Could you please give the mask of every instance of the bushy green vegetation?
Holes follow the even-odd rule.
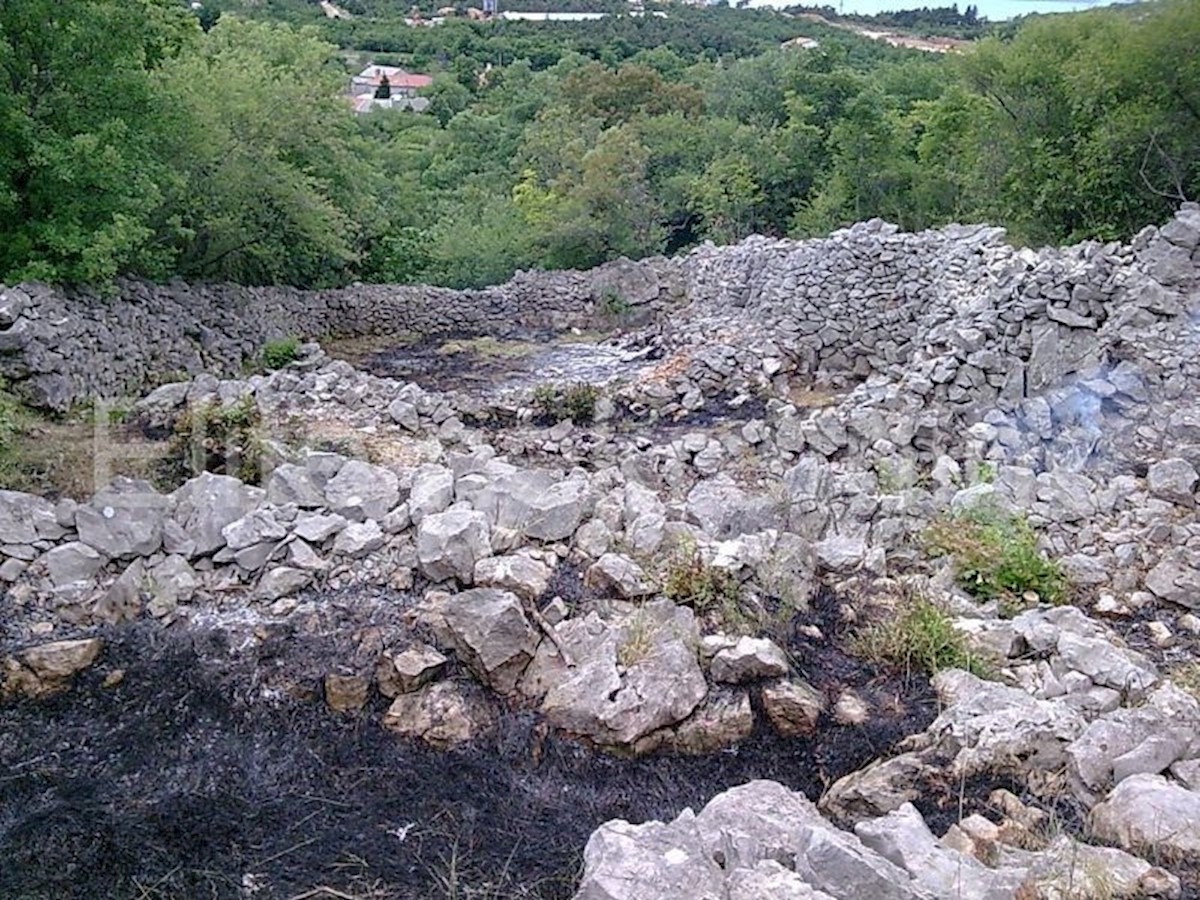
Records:
[[[1058,562],[1047,558],[1038,550],[1036,534],[1023,516],[1007,512],[992,504],[982,504],[938,521],[927,530],[925,537],[930,552],[951,558],[959,586],[975,597],[999,600],[1003,612],[1012,613],[1040,600],[1052,604],[1065,603],[1068,587],[1066,576]]]
[[[1037,242],[1128,236],[1200,192],[1200,4],[1181,0],[1035,19],[994,34],[957,58],[898,50],[811,21],[760,10],[669,8],[667,18],[616,15],[598,22],[560,24],[450,22],[435,28],[406,28],[394,3],[346,0],[351,20],[329,20],[308,0],[208,0],[196,16],[177,0],[6,0],[0,17],[0,280],[106,281],[121,273],[320,286],[357,279],[481,285],[528,267],[587,267],[611,258],[674,251],[704,239],[730,242],[753,232],[807,236],[875,215],[913,228],[980,218],[1008,226],[1016,238]],[[342,95],[348,73],[370,59],[433,73],[430,115],[380,112],[355,119]],[[817,50],[781,49],[778,44],[801,34],[819,39]],[[622,2],[583,0],[584,6],[621,12]]]
[[[270,341],[265,343],[260,355],[264,367],[269,370],[274,370],[282,368],[295,361],[299,354],[299,340],[293,336]]]
[[[217,401],[191,406],[176,420],[173,430],[167,464],[179,471],[164,473],[168,480],[181,476],[185,478],[207,471],[234,476],[248,484],[258,484],[262,476],[263,446],[262,416],[252,396],[224,406]]]
[[[923,598],[913,598],[906,600],[884,620],[866,626],[855,635],[853,647],[855,653],[868,659],[932,675],[944,669],[955,668],[963,669],[985,678],[989,670],[984,661],[970,651],[964,635],[954,628],[950,618],[935,604]]]
[[[663,581],[663,595],[675,602],[691,606],[699,613],[714,611],[720,613],[737,607],[741,598],[741,586],[737,578],[726,569],[711,565],[705,562],[698,549],[694,547],[682,547],[669,562]]]
[[[600,395],[598,389],[590,384],[577,383],[565,386],[553,385],[540,385],[534,390],[532,398],[535,407],[541,415],[556,422],[568,419],[577,424],[584,424],[592,422],[595,416],[595,407]]]

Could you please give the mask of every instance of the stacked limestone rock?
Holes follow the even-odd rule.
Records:
[[[38,283],[0,289],[0,376],[23,392],[33,404],[60,411],[94,397],[113,398],[140,392],[166,376],[206,373],[231,376],[255,360],[266,342],[286,337],[471,335],[506,333],[516,329],[560,330],[593,324],[606,298],[613,295],[629,306],[655,308],[670,303],[677,292],[674,262],[653,258],[634,264],[622,259],[588,272],[559,271],[519,273],[505,284],[476,291],[461,291],[418,285],[357,285],[339,290],[305,291],[288,288],[172,283],[160,286],[137,280],[118,280],[114,297],[91,291],[58,290]]]

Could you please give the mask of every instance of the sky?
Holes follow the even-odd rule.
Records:
[[[992,21],[997,21],[1031,13],[1064,12],[1087,9],[1110,4],[1113,0],[959,0],[959,9],[965,9],[969,2],[975,2],[980,15]],[[911,8],[947,6],[955,0],[805,0],[806,5],[820,5],[827,4],[842,12],[868,15],[886,11]],[[796,0],[752,0],[751,6],[789,6]]]

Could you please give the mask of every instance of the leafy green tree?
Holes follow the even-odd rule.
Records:
[[[183,113],[183,123],[170,144],[171,160],[183,179],[166,201],[177,223],[170,236],[182,275],[193,277],[221,278],[250,283],[287,282],[310,285],[341,281],[357,260],[363,240],[379,213],[373,197],[373,174],[360,147],[350,112],[338,95],[344,82],[332,64],[335,49],[309,32],[298,32],[286,26],[244,21],[225,15],[193,52],[182,54],[162,67],[161,89]]]
[[[175,4],[148,0],[8,0],[0,5],[0,142],[0,277],[10,281],[28,277],[76,282],[104,282],[131,266],[163,271],[170,259],[153,244],[156,211],[176,177],[158,149],[177,119],[160,91],[155,69],[198,37],[197,23]]]

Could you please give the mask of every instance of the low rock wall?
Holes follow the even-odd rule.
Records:
[[[1068,374],[1096,367],[1097,332],[1178,314],[1190,306],[1200,271],[1200,205],[1186,204],[1168,225],[1144,229],[1130,244],[1089,242],[1068,248],[1016,249],[1004,242],[1004,230],[976,224],[908,234],[877,219],[803,242],[753,237],[727,248],[707,245],[674,259],[618,260],[594,270],[520,273],[504,285],[466,292],[427,286],[359,285],[328,291],[121,281],[113,298],[31,284],[0,291],[0,374],[37,405],[60,410],[89,397],[128,394],[183,373],[236,374],[269,340],[293,334],[305,338],[451,334],[500,336],[518,329],[596,328],[624,309],[674,310],[662,337],[667,351],[687,350],[688,363],[665,393],[704,394],[727,388],[732,372],[769,378],[777,373],[899,376],[938,356],[944,364],[924,373],[937,399],[970,405],[1031,396]]]

